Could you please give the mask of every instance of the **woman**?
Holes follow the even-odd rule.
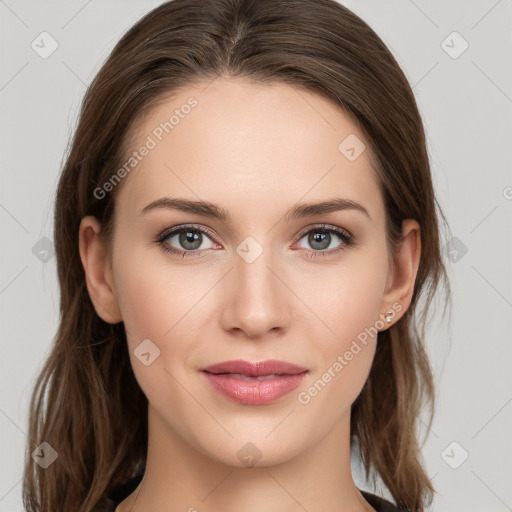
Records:
[[[52,350],[32,395],[29,442],[24,479],[24,501],[27,511],[73,510],[82,511],[268,510],[353,511],[425,510],[434,490],[423,467],[414,425],[424,402],[433,407],[433,380],[422,339],[413,316],[420,296],[429,304],[442,278],[448,284],[440,252],[438,215],[444,220],[433,190],[422,122],[409,84],[389,50],[365,22],[333,0],[172,0],[151,11],[122,37],[87,91],[76,130],[58,186],[55,209],[55,241],[61,296],[61,321]],[[351,457],[360,456],[367,474],[381,479],[397,504],[356,486],[351,475]],[[57,455],[52,463],[41,465],[32,452],[51,448]]]

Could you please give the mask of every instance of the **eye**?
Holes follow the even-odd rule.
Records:
[[[163,251],[184,257],[200,256],[204,250],[219,248],[222,247],[212,241],[213,233],[209,228],[192,226],[185,225],[168,229],[158,236],[155,242],[160,246]],[[306,243],[310,245],[311,249],[303,247],[298,247],[302,250],[305,250],[310,253],[310,257],[316,257],[329,256],[347,248],[355,245],[355,236],[341,228],[324,224],[317,226],[302,233],[299,240],[306,239]]]
[[[161,246],[163,251],[172,253],[186,257],[198,255],[204,250],[217,247],[212,241],[209,234],[211,230],[192,226],[181,226],[181,227],[166,231],[157,238],[156,243]],[[203,245],[209,240],[209,244]]]
[[[300,240],[306,239],[306,243],[313,249],[311,256],[313,257],[326,256],[331,255],[347,248],[348,247],[355,245],[355,237],[345,230],[334,226],[325,225],[321,225],[313,228],[302,234]],[[336,239],[341,240],[341,243],[336,243]]]

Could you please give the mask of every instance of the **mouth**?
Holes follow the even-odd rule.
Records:
[[[234,360],[226,361],[205,367],[199,369],[212,374],[226,374],[239,375],[249,377],[294,375],[307,371],[308,369],[288,362],[272,359],[257,362],[253,362],[242,360]]]
[[[249,381],[253,381],[255,380],[259,381],[268,380],[273,378],[286,376],[290,374],[273,374],[257,376],[250,376],[242,374],[234,373],[217,373],[205,372],[215,376],[225,375],[229,376],[233,378]]]
[[[309,373],[308,369],[284,361],[268,360],[254,363],[240,360],[227,361],[199,369],[214,390],[230,400],[247,405],[260,405],[272,403],[287,394],[300,385],[305,376]]]

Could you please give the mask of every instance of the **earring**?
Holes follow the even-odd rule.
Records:
[[[388,309],[386,312],[386,315],[385,320],[389,323],[391,323],[392,317],[390,316],[394,313],[392,309]]]

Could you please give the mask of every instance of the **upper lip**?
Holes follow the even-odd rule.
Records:
[[[266,361],[253,362],[242,360],[233,360],[221,362],[216,364],[201,368],[200,371],[205,371],[209,373],[216,374],[226,373],[233,374],[239,374],[251,377],[255,377],[275,374],[278,375],[292,375],[301,373],[307,371],[307,369],[288,362],[271,359]]]

